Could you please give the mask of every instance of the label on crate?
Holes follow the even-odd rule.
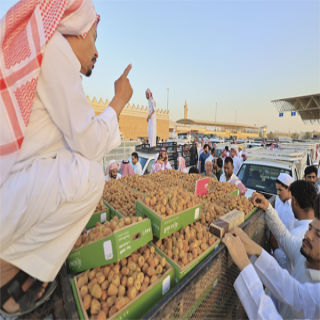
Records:
[[[107,222],[106,221],[107,219],[106,212],[102,214],[101,213],[100,220],[101,218],[101,223]]]
[[[162,287],[162,295],[165,295],[170,289],[170,275],[169,275],[163,280]]]
[[[103,242],[103,247],[106,261],[107,260],[109,260],[113,258],[113,255],[112,244],[110,240]]]
[[[199,208],[196,208],[194,217],[195,221],[197,219],[199,219]]]

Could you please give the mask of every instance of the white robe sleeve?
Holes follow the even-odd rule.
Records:
[[[287,261],[286,256],[282,249],[280,248],[279,248],[275,250],[273,255],[276,260],[278,263],[283,269],[288,269],[286,268],[287,266]]]
[[[254,268],[263,283],[277,299],[289,305],[300,319],[320,319],[320,282],[300,284],[300,283],[288,273],[288,271],[281,268],[272,256],[269,255],[266,251],[262,250],[262,253],[259,258],[254,261]]]
[[[45,50],[40,75],[43,81],[37,83],[43,85],[39,93],[45,92],[40,97],[53,121],[63,134],[66,141],[72,151],[80,154],[89,160],[94,161],[101,161],[105,153],[120,145],[120,134],[116,112],[111,107],[107,107],[103,113],[96,117],[94,111],[86,98],[79,73],[81,67],[68,42],[60,33],[56,32],[53,37],[55,37],[54,41],[50,41],[46,46],[52,46],[49,50]],[[59,63],[52,64],[52,61],[58,61]]]
[[[269,204],[269,208],[265,211],[267,223],[272,233],[278,242],[279,245],[287,257],[294,266],[296,257],[298,257],[297,252],[299,252],[301,245],[301,240],[291,235],[291,234],[279,217],[276,210]]]
[[[264,292],[262,284],[255,270],[251,264],[244,268],[234,283],[234,287],[245,310],[250,320],[263,319],[283,319],[278,313],[270,297],[267,296]]]

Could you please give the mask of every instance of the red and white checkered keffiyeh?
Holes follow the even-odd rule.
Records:
[[[149,96],[149,100],[150,98],[153,102],[154,107],[156,107],[156,102],[154,100],[153,95],[150,89],[149,88],[146,90],[146,94],[147,92]]]
[[[95,11],[92,0],[21,0],[9,10],[0,22],[0,108],[1,127],[0,132],[0,158],[1,162],[0,187],[10,172],[24,139],[29,121],[41,66],[42,59],[46,45],[56,30],[62,34],[75,35],[80,35],[84,38],[91,28],[100,18]]]

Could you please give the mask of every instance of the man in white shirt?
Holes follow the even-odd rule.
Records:
[[[1,160],[0,200],[1,204],[0,227],[0,258],[1,312],[6,312],[11,315],[19,315],[29,312],[44,301],[54,289],[55,279],[62,265],[92,214],[101,197],[105,181],[103,171],[100,162],[104,155],[120,144],[120,135],[118,125],[118,117],[132,95],[132,89],[127,78],[131,65],[115,83],[115,96],[107,109],[96,117],[83,89],[79,72],[89,77],[98,57],[96,45],[98,17],[91,0],[72,0],[68,1],[48,0],[43,6],[43,1],[20,1],[6,15],[1,21],[0,66],[1,82],[7,89],[0,92],[1,130]],[[8,150],[8,139],[13,131],[16,135],[17,140]],[[36,298],[43,294],[35,306]],[[10,29],[20,27],[19,32]],[[47,286],[41,282],[51,282]],[[10,153],[2,157],[5,151]]]
[[[292,197],[292,208],[295,218],[297,219],[294,224],[294,228],[290,232],[292,236],[296,237],[297,239],[302,240],[305,234],[308,229],[310,224],[314,218],[314,212],[313,208],[315,201],[317,195],[312,185],[308,182],[304,180],[299,180],[294,182],[290,186],[290,190]],[[278,241],[273,237],[274,240],[270,241],[271,242],[271,246],[274,251],[274,257],[282,268],[287,269],[290,274],[293,268],[292,262],[290,260],[286,255],[283,250],[279,249]]]
[[[232,147],[231,150],[231,156],[233,160],[233,164],[234,168],[233,170],[234,174],[237,174],[241,166],[241,161],[237,155],[237,149],[236,147]]]
[[[230,233],[226,233],[222,241],[228,248],[229,253],[233,260],[240,270],[240,274],[233,285],[249,318],[253,320],[260,319],[289,319],[280,315],[271,300],[264,292],[262,283],[280,300],[288,305],[294,314],[296,319],[320,319],[320,286],[319,282],[314,284],[308,283],[302,284],[295,280],[286,270],[282,269],[274,259],[239,228],[234,228]],[[312,265],[318,269],[309,269],[309,272],[314,272],[319,273],[320,217],[320,213],[317,218],[315,218],[306,234],[306,238],[302,242],[294,238],[298,247],[300,247],[304,254],[318,259],[317,264]],[[318,213],[320,200],[318,196]],[[250,261],[247,254],[252,256]],[[253,198],[254,202],[258,198]],[[267,200],[265,206],[269,204]]]
[[[231,180],[238,179],[238,178],[234,173],[233,159],[231,157],[227,157],[224,162],[224,173],[222,174],[220,178],[220,182],[230,182]]]
[[[319,195],[314,202],[314,215],[315,217],[309,225],[308,230],[305,235],[301,246],[301,241],[290,233],[281,221],[276,211],[266,199],[261,194],[255,193],[252,197],[252,201],[257,203],[257,206],[264,210],[266,214],[265,216],[269,227],[274,236],[290,261],[293,265],[293,269],[291,276],[296,280],[302,284],[309,283],[317,283],[319,286],[320,276],[320,208],[320,199]],[[294,319],[301,318],[300,313],[293,312],[292,308],[287,304],[282,302],[279,307],[279,312],[284,319]],[[268,289],[281,301],[277,295],[275,295],[271,288],[267,286]],[[320,302],[319,295],[318,297],[318,305]],[[260,278],[264,282],[260,275],[259,273]]]
[[[138,153],[134,152],[133,152],[131,156],[132,163],[134,168],[134,173],[140,175],[142,175],[142,167],[139,161],[139,158]]]

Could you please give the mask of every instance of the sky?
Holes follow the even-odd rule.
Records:
[[[133,64],[129,77],[134,92],[130,104],[146,106],[145,90],[150,87],[158,109],[167,109],[167,97],[169,87],[169,103],[170,119],[174,121],[183,118],[185,99],[188,105],[188,118],[215,120],[215,110],[217,102],[217,121],[234,122],[251,125],[268,125],[268,131],[294,132],[320,130],[320,125],[305,125],[299,116],[293,117],[287,112],[282,119],[270,100],[320,93],[320,1],[151,1],[121,1],[93,0],[96,10],[101,17],[98,29],[97,47],[99,56],[91,77],[83,79],[83,85],[86,93],[92,100],[94,96],[99,100],[111,100],[114,94],[114,82],[122,73],[128,64]],[[17,1],[0,0],[0,17]]]

